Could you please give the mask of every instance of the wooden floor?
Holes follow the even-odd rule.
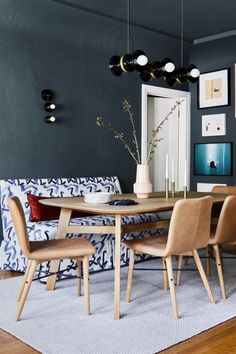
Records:
[[[236,353],[236,318],[235,318],[192,338],[174,346],[166,350],[159,352],[165,354],[229,354]],[[0,329],[0,354],[35,354],[40,353],[8,333]],[[17,273],[11,272],[0,271],[0,279],[4,279],[21,275],[21,273]]]

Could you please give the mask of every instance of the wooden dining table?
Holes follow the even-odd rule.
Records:
[[[150,229],[161,228],[168,226],[169,221],[165,220],[160,220],[155,222],[126,225],[122,225],[122,216],[136,214],[150,213],[151,212],[156,213],[166,211],[172,211],[176,202],[183,197],[183,193],[176,193],[175,198],[165,198],[165,193],[158,192],[151,194],[149,198],[145,199],[136,199],[135,194],[126,194],[114,195],[112,199],[130,199],[134,200],[139,204],[126,206],[112,206],[108,204],[101,204],[85,203],[83,197],[68,197],[44,199],[40,200],[42,204],[61,208],[60,216],[56,235],[56,239],[65,238],[67,233],[100,234],[115,234],[115,262],[114,266],[115,270],[114,275],[114,319],[120,319],[120,251],[122,235],[128,232],[141,230],[146,228]],[[114,216],[115,220],[114,226],[98,225],[100,226],[90,226],[70,225],[72,211],[79,211],[87,214],[104,215],[110,215]],[[213,204],[221,205],[227,195],[212,193],[188,192],[187,198],[196,198],[211,195],[213,196]],[[53,290],[56,282],[57,274],[52,274],[48,279],[46,289]],[[55,260],[50,263],[50,273],[54,273],[58,272],[60,261]]]

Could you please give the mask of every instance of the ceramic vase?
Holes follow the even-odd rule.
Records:
[[[137,198],[148,198],[150,193],[152,192],[152,185],[150,181],[149,172],[149,165],[147,164],[139,164],[137,165],[136,176],[136,181],[133,186],[134,193],[137,195]]]

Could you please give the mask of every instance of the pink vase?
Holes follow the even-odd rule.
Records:
[[[136,181],[133,186],[134,193],[137,195],[137,198],[148,198],[150,193],[152,192],[152,185],[150,181],[149,172],[149,165],[147,164],[139,164],[137,165],[136,176]]]

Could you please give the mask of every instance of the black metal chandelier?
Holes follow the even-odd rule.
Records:
[[[121,56],[115,55],[110,58],[109,67],[112,73],[116,76],[121,76],[122,74],[137,71],[140,77],[144,82],[148,82],[153,79],[158,79],[163,78],[169,86],[173,86],[184,83],[188,81],[192,83],[196,83],[199,79],[200,73],[199,69],[192,63],[188,68],[183,67],[183,0],[181,4],[181,67],[177,70],[174,63],[170,58],[165,58],[159,61],[155,61],[151,63],[149,63],[147,55],[141,50],[136,50],[130,55],[130,0],[127,0],[127,54]]]

